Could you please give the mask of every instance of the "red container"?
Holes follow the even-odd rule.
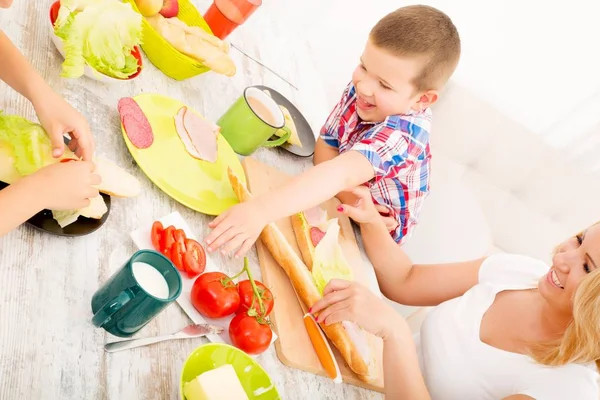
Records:
[[[214,0],[212,4],[203,17],[210,27],[214,35],[223,40],[236,28],[245,22],[262,3],[262,0]]]

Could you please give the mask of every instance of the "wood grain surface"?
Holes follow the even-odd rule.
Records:
[[[205,237],[211,218],[189,210],[158,190],[137,168],[127,150],[120,133],[116,103],[122,97],[147,92],[156,92],[179,99],[215,121],[249,84],[269,85],[286,96],[300,108],[316,133],[329,113],[332,103],[326,101],[324,85],[319,78],[311,59],[311,44],[305,41],[302,31],[307,28],[297,16],[305,9],[318,7],[317,0],[305,2],[266,1],[250,20],[230,36],[231,41],[294,83],[300,90],[295,90],[276,76],[233,49],[231,54],[238,68],[237,74],[231,78],[209,73],[179,83],[166,77],[144,58],[144,71],[138,80],[115,85],[102,83],[86,78],[69,80],[59,77],[62,58],[51,42],[47,15],[51,2],[46,0],[15,0],[12,8],[0,11],[0,27],[22,51],[49,84],[88,119],[97,143],[97,152],[113,160],[141,180],[144,192],[135,199],[114,199],[107,223],[98,231],[85,237],[65,239],[41,233],[27,226],[23,226],[0,238],[0,399],[101,399],[120,400],[179,399],[178,384],[182,363],[193,349],[203,343],[202,339],[165,342],[150,346],[113,354],[104,353],[103,344],[116,339],[91,325],[90,300],[95,290],[136,250],[128,234],[140,225],[176,210],[187,220],[197,236]],[[284,399],[381,399],[381,394],[347,385],[335,385],[326,378],[284,366],[278,359],[273,347],[257,358],[273,379]],[[171,305],[135,336],[149,336],[174,332],[191,322],[177,305]],[[261,149],[253,157],[290,174],[298,173],[311,165],[311,160],[298,158],[282,151]],[[35,120],[35,114],[29,102],[4,84],[0,82],[0,110]],[[213,255],[214,259],[226,273],[236,271],[239,266],[229,256]],[[260,278],[256,252],[254,247],[249,255],[253,271]],[[194,1],[202,13],[208,8],[210,0]],[[11,210],[0,210],[0,217]]]

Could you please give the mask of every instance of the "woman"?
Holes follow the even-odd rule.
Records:
[[[94,149],[94,141],[85,118],[74,109],[46,83],[4,33],[0,30],[0,79],[31,101],[40,122],[52,141],[53,151],[52,155],[57,159],[64,154],[63,134],[68,132],[72,139],[69,146],[84,161],[75,163],[59,163],[48,166],[18,181],[0,192],[0,236],[10,231],[43,209],[63,210],[68,209],[79,209],[87,206],[90,198],[95,197],[99,191],[93,186],[100,183],[100,177],[94,173],[94,167],[92,160]],[[0,0],[0,8],[8,8],[12,4],[12,0]]]
[[[311,312],[326,324],[350,320],[383,339],[385,392],[388,399],[504,399],[508,400],[599,399],[598,376],[594,363],[600,364],[600,224],[595,225],[557,247],[551,269],[540,261],[524,256],[501,254],[478,260],[446,265],[413,265],[402,249],[392,241],[366,190],[359,188],[354,193],[360,198],[355,206],[343,205],[337,210],[360,223],[366,250],[374,266],[384,296],[402,304],[422,306],[437,306],[428,315],[421,328],[420,345],[416,346],[406,323],[398,313],[361,284],[333,279],[326,288],[323,299],[312,307]]]

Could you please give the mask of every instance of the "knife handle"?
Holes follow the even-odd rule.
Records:
[[[318,324],[310,313],[306,313],[303,318],[306,329],[310,340],[321,364],[328,376],[330,378],[336,383],[342,383],[342,378],[339,366],[323,332]]]
[[[158,336],[155,337],[131,339],[115,342],[105,344],[104,348],[106,352],[110,353],[129,349],[148,345],[175,338],[172,336]]]

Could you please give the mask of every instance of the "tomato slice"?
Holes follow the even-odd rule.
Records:
[[[171,246],[170,251],[170,257],[169,257],[177,269],[182,272],[186,272],[184,266],[183,261],[183,257],[185,252],[181,243],[177,241]]]
[[[176,229],[173,234],[175,242],[179,242],[183,248],[185,253],[185,241],[187,238],[185,232],[181,229]]]
[[[160,243],[160,250],[164,255],[169,256],[169,252],[175,240],[174,236],[175,228],[174,226],[170,225],[163,232]]]
[[[204,272],[206,265],[206,256],[205,251],[202,245],[198,242],[192,239],[187,238],[185,242],[186,251],[183,257],[183,265],[190,278],[200,274]]]
[[[60,163],[65,163],[73,161],[78,161],[77,159],[73,158],[64,158],[66,159],[62,159],[61,158]]]
[[[161,250],[161,240],[164,229],[162,223],[159,221],[155,221],[152,226],[151,233],[151,238],[152,244],[155,249],[156,250],[160,252]]]

